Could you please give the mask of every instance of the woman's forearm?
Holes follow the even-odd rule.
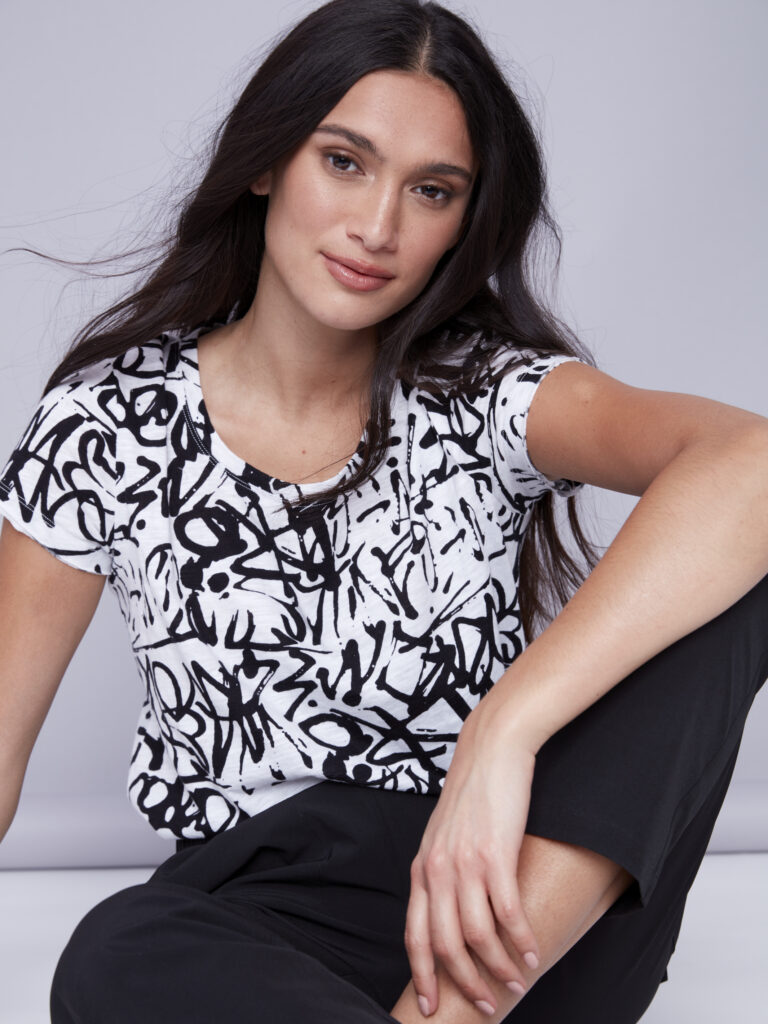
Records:
[[[758,425],[717,440],[706,439],[689,444],[655,477],[595,569],[549,626],[518,656],[472,713],[486,725],[521,738],[535,751],[551,736],[653,655],[721,613],[755,585],[768,571],[768,430]]]

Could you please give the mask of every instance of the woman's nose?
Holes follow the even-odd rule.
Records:
[[[359,198],[353,214],[349,219],[348,233],[362,242],[365,247],[372,250],[381,248],[392,249],[396,247],[399,228],[399,194],[395,189],[384,184],[378,186],[373,183]]]

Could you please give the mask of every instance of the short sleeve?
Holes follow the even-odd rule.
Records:
[[[83,378],[74,377],[56,386],[41,399],[19,441],[0,473],[0,516],[4,516],[19,530],[34,539],[58,558],[73,567],[97,574],[109,575],[112,567],[112,547],[114,528],[114,498],[117,475],[115,427],[99,407],[98,396]]]
[[[540,472],[529,459],[526,436],[528,413],[538,386],[551,370],[565,362],[583,362],[576,357],[562,354],[523,352],[528,359],[526,364],[513,367],[493,386],[489,419],[492,445],[498,472],[507,485],[527,498],[535,499],[550,491],[567,497],[583,486],[582,482],[565,479],[552,480]],[[510,360],[507,352],[505,362]]]

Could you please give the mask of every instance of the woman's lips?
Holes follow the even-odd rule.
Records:
[[[329,257],[325,253],[321,253],[327,268],[332,276],[341,283],[360,291],[371,291],[381,288],[389,282],[392,278],[361,273]]]

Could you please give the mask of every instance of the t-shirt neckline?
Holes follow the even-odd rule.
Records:
[[[283,497],[291,501],[300,496],[316,493],[335,484],[354,471],[362,461],[362,454],[368,435],[367,425],[352,457],[342,469],[331,477],[324,480],[301,484],[280,480],[251,465],[227,446],[214,428],[204,401],[200,377],[197,345],[198,339],[218,325],[209,323],[179,339],[181,374],[184,391],[185,413],[196,442],[213,462],[221,465],[229,475],[243,485],[258,492],[262,499],[272,499],[275,504],[281,504]]]

